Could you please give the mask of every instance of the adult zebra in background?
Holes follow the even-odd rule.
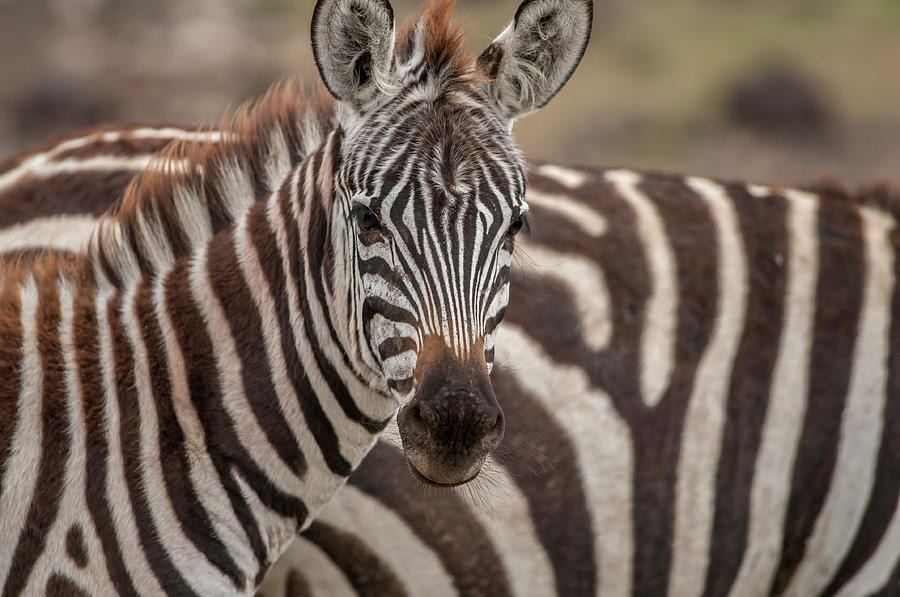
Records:
[[[429,496],[394,472],[403,465],[397,442],[381,441],[314,523],[275,566],[260,591],[266,597],[322,595],[792,595],[900,595],[900,295],[896,286],[900,197],[881,186],[854,198],[834,188],[801,190],[620,170],[592,170],[543,165],[529,171],[532,235],[517,245],[525,262],[513,268],[512,299],[498,342],[498,358],[491,380],[508,421],[504,448],[498,455],[496,490],[473,497],[444,493]]]
[[[424,492],[409,480],[396,438],[380,443],[267,576],[263,595],[676,595],[889,595],[898,593],[900,549],[897,386],[896,197],[881,188],[855,199],[832,189],[813,192],[626,171],[585,170],[545,165],[530,168],[527,199],[532,209],[532,236],[518,240],[524,255],[513,267],[510,308],[498,337],[499,355],[491,380],[508,422],[504,445],[491,469],[493,486],[470,499],[453,492]],[[72,185],[60,184],[57,191],[89,190],[64,206],[65,222],[88,220],[108,176],[127,176],[129,164],[146,159],[138,143],[97,142]],[[145,129],[144,137],[165,137],[158,129]],[[104,133],[110,140],[133,133]]]
[[[2,594],[248,594],[298,530],[304,528],[355,468],[398,407],[403,450],[419,478],[433,484],[462,484],[474,477],[503,434],[504,421],[488,379],[494,351],[493,335],[506,307],[513,240],[526,212],[521,159],[509,132],[512,121],[542,106],[563,86],[582,56],[591,30],[590,0],[529,0],[520,7],[514,21],[476,63],[461,51],[461,35],[450,23],[451,2],[430,4],[395,42],[392,10],[385,0],[319,0],[313,19],[313,50],[325,85],[338,101],[305,98],[288,88],[276,89],[218,133],[196,133],[158,155],[91,229],[85,251],[21,250],[5,257],[0,273],[0,517]],[[89,144],[73,142],[12,161],[0,179],[6,190],[49,170],[49,152],[90,152]],[[28,226],[11,231],[9,241],[36,232]],[[129,133],[135,140],[155,136],[143,130]]]

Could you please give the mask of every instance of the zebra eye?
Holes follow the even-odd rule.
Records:
[[[509,237],[513,237],[517,235],[527,224],[524,215],[521,215],[515,219],[508,229],[507,234]]]
[[[357,225],[361,231],[370,231],[380,227],[380,222],[376,214],[371,210],[365,207],[361,207],[357,210],[356,217]]]

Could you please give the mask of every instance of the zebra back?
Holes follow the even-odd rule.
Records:
[[[897,515],[898,360],[896,268],[896,197],[883,187],[853,197],[837,189],[799,190],[636,172],[537,165],[530,169],[528,199],[533,211],[531,236],[522,242],[523,255],[514,265],[510,306],[492,380],[508,418],[507,444],[491,465],[491,475],[477,491],[425,492],[407,477],[397,443],[388,435],[270,574],[262,592],[267,595],[348,594],[577,595],[602,594],[892,594],[900,581],[900,519]]]

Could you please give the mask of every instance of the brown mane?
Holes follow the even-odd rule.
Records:
[[[420,41],[424,46],[425,61],[427,68],[453,78],[476,74],[474,57],[464,49],[464,34],[460,25],[452,20],[452,14],[457,0],[428,0],[418,13],[405,21],[397,36],[397,55],[402,59],[408,56],[416,42]],[[421,40],[416,40],[416,33],[421,23]]]
[[[334,101],[321,86],[308,93],[292,81],[274,85],[259,101],[246,103],[224,120],[218,130],[221,136],[218,142],[194,141],[176,141],[161,151],[148,168],[133,179],[122,196],[101,218],[95,245],[106,272],[115,283],[119,278],[109,258],[119,242],[123,243],[134,253],[143,272],[152,270],[142,258],[143,254],[139,222],[141,217],[158,224],[163,231],[176,259],[190,254],[195,240],[187,237],[179,222],[178,208],[184,206],[186,196],[202,203],[202,208],[208,212],[213,234],[233,223],[224,187],[228,185],[219,178],[236,165],[245,175],[253,196],[247,199],[253,201],[275,190],[267,179],[267,168],[273,158],[273,149],[270,145],[274,133],[279,132],[283,138],[290,163],[296,164],[321,143],[333,127]],[[114,242],[109,229],[114,223],[122,236]]]

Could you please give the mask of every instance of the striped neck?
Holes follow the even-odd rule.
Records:
[[[161,444],[175,441],[178,464],[172,463],[157,439],[123,427],[122,440],[126,445],[158,446],[165,486],[192,488],[170,495],[171,507],[190,539],[211,533],[222,541],[220,562],[211,562],[210,574],[229,575],[235,587],[260,576],[357,467],[397,407],[384,382],[357,356],[346,290],[339,285],[333,240],[343,238],[343,227],[334,222],[344,208],[335,201],[333,177],[340,154],[340,132],[331,132],[317,150],[306,155],[291,149],[284,130],[271,129],[267,146],[270,162],[257,167],[234,151],[216,149],[216,161],[183,158],[178,172],[166,161],[139,178],[122,201],[101,220],[84,261],[93,269],[98,320],[111,322],[109,337],[101,345],[117,363],[106,401],[118,403],[121,412],[157,413]],[[134,391],[121,383],[133,374]],[[156,179],[161,170],[173,178],[168,182]]]

